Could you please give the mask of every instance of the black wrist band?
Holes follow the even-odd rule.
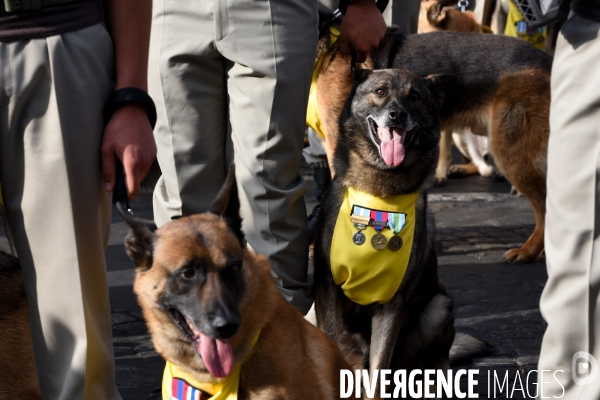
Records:
[[[339,3],[338,10],[342,13],[340,14],[345,15],[348,5],[354,0],[340,0]],[[377,8],[383,13],[389,2],[389,0],[377,0],[376,3]]]
[[[133,103],[138,104],[144,108],[148,116],[148,118],[152,128],[154,129],[156,123],[157,117],[155,105],[152,99],[144,90],[133,87],[129,87],[125,88],[122,88],[115,91],[106,102],[103,113],[105,125],[109,122],[116,110],[125,105]]]

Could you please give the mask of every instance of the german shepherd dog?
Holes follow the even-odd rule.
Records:
[[[504,255],[505,262],[514,263],[533,262],[543,250],[546,185],[546,161],[549,126],[550,77],[551,57],[523,41],[505,36],[450,32],[435,32],[413,35],[398,34],[390,27],[379,47],[371,53],[363,68],[372,69],[396,68],[410,71],[421,77],[433,74],[447,74],[456,76],[457,80],[446,92],[446,97],[439,111],[441,129],[450,132],[468,128],[475,134],[489,137],[491,153],[497,166],[510,183],[529,200],[535,215],[536,225],[532,234],[522,247],[508,250]],[[338,140],[338,120],[353,86],[349,71],[350,57],[340,55],[338,43],[329,48],[319,44],[319,51],[326,51],[317,82],[318,107],[326,137],[325,143],[330,164],[335,166],[333,156]],[[327,30],[322,28],[321,44],[330,39]]]
[[[349,366],[334,342],[304,319],[302,315],[281,296],[270,274],[270,266],[265,258],[246,249],[242,232],[235,178],[232,166],[225,184],[209,212],[178,219],[169,223],[157,230],[154,223],[137,219],[120,209],[122,216],[131,229],[126,239],[126,248],[136,267],[134,290],[144,314],[156,350],[166,359],[201,382],[214,382],[229,374],[233,366],[241,364],[238,399],[340,399],[340,370]],[[252,343],[258,332],[258,339],[252,348]]]
[[[35,364],[31,334],[28,303],[25,292],[20,265],[18,259],[10,254],[0,250],[0,399],[41,399],[38,383],[37,373]]]
[[[421,78],[410,72],[393,69],[377,70],[357,70],[352,91],[340,118],[340,135],[334,157],[336,174],[325,202],[315,245],[315,307],[318,326],[337,342],[353,368],[367,368],[371,371],[385,369],[448,369],[450,350],[455,337],[452,302],[438,276],[438,267],[434,244],[434,220],[427,207],[427,192],[434,182],[440,132],[439,111],[446,92],[456,78],[448,75],[437,75]],[[393,297],[388,302],[360,305],[348,298],[343,290],[334,281],[330,259],[334,231],[346,188],[355,188],[380,198],[418,193],[415,208],[414,239],[405,275]],[[470,337],[460,336],[453,350],[454,354]],[[348,236],[347,249],[371,246],[368,242],[357,247]]]

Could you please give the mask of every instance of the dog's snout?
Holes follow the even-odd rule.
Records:
[[[394,108],[389,111],[388,116],[391,122],[399,122],[407,119],[408,115],[406,111],[404,109],[400,108]]]
[[[228,315],[218,314],[213,316],[211,323],[212,327],[218,334],[221,338],[226,339],[230,338],[236,334],[240,326],[240,320],[239,316],[232,314]]]

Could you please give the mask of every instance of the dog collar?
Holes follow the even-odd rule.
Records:
[[[330,252],[330,263],[335,283],[341,287],[348,298],[356,303],[363,305],[375,303],[385,303],[393,297],[399,288],[407,269],[413,244],[415,221],[415,206],[419,193],[414,193],[380,198],[351,187],[345,187],[345,195],[336,222]]]
[[[163,375],[162,388],[162,400],[237,400],[241,367],[245,358],[234,366],[230,374],[226,377],[215,382],[201,382],[194,378],[192,375],[182,371],[177,365],[167,361]],[[252,342],[249,350],[246,356],[249,355],[256,344],[260,335],[260,329],[256,334]]]
[[[324,52],[316,63],[314,68],[309,92],[309,96],[306,119],[306,124],[318,133],[324,139],[325,135],[320,116],[318,106],[316,85],[319,73],[326,54],[326,52]],[[336,27],[329,27],[330,37],[328,48],[329,48],[339,39],[340,32]]]

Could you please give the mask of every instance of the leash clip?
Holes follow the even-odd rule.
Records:
[[[469,3],[469,1],[467,0],[458,0],[457,7],[461,9],[459,10],[464,13],[466,11],[466,7],[468,7]]]

